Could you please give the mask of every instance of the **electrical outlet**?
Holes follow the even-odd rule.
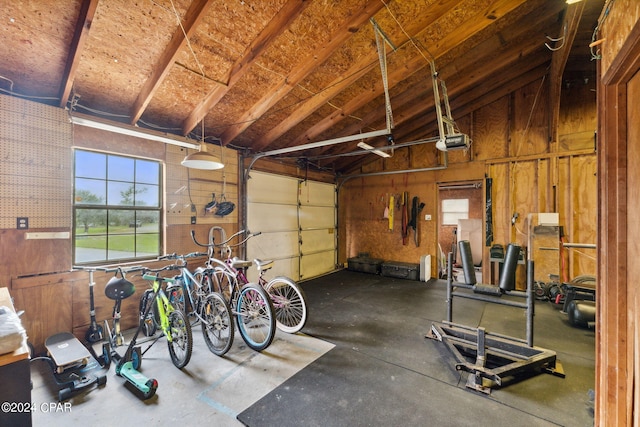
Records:
[[[425,220],[428,221],[432,220],[432,216],[430,214],[426,214],[425,216]]]
[[[196,216],[191,216],[191,224],[196,224]]]
[[[29,228],[29,222],[28,217],[17,217],[17,219],[16,228],[19,230],[25,230]]]

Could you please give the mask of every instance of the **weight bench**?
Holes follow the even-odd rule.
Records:
[[[469,372],[466,387],[489,394],[494,385],[502,385],[504,378],[515,376],[522,373],[533,373],[546,372],[564,378],[564,373],[554,351],[533,346],[533,317],[534,313],[533,276],[533,261],[529,261],[527,267],[527,288],[525,292],[515,290],[515,274],[520,254],[520,247],[512,244],[508,245],[502,274],[498,286],[477,284],[472,261],[469,241],[459,241],[459,249],[466,283],[453,283],[451,270],[447,276],[447,319],[439,323],[434,323],[426,337],[443,342],[453,354],[456,360],[455,370]],[[526,340],[488,332],[482,327],[475,328],[453,323],[452,319],[453,301],[454,297],[459,297],[526,309]],[[500,297],[507,295],[524,298],[524,303]],[[448,263],[452,266],[453,254],[449,253]],[[460,292],[458,288],[472,291]]]

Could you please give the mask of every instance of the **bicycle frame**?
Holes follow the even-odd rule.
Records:
[[[169,327],[169,316],[171,312],[175,310],[169,301],[169,300],[161,286],[161,280],[170,283],[174,281],[174,279],[162,278],[154,274],[144,274],[143,277],[144,280],[152,281],[152,288],[154,295],[154,299],[158,312],[160,328],[170,343],[172,339],[171,331]]]

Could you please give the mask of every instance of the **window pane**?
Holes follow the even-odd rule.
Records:
[[[464,213],[443,213],[443,225],[457,225],[459,219],[468,219],[468,214]]]
[[[84,263],[98,261],[102,261],[106,259],[106,235],[92,236],[83,235],[85,236],[76,235],[75,244],[75,263]]]
[[[107,260],[127,259],[135,258],[135,235],[109,235],[108,240],[108,249]]]
[[[75,153],[75,176],[80,177],[104,179],[106,178],[106,154],[76,150]]]
[[[469,203],[468,199],[447,199],[442,201],[442,212],[468,212]]]
[[[92,179],[76,178],[75,183],[75,204],[83,204],[102,205],[106,204],[106,198],[105,181]]]
[[[138,206],[159,207],[159,186],[155,185],[141,184],[137,184],[135,191],[135,205]]]
[[[141,183],[145,183],[158,185],[160,177],[160,164],[156,162],[141,160],[136,160],[135,178],[136,182]]]
[[[108,189],[108,193],[107,204],[111,206],[134,206],[134,194],[135,188],[133,183],[117,182],[111,181],[107,181]]]
[[[132,228],[135,223],[135,212],[128,210],[123,210],[111,209],[109,212],[109,225],[108,234],[133,234],[136,230]]]
[[[75,228],[76,226],[76,237],[83,235],[88,235],[105,234],[106,232],[107,218],[107,211],[103,209],[76,209]]]
[[[139,257],[157,257],[160,253],[160,237],[159,233],[146,233],[144,234],[138,234],[136,241],[136,255]]]
[[[468,199],[446,199],[442,201],[442,225],[457,225],[459,219],[468,219],[469,201]]]
[[[111,180],[133,182],[134,180],[134,159],[116,156],[109,156],[108,161],[108,179]]]

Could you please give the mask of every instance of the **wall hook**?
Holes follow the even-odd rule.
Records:
[[[561,42],[561,45],[557,47],[553,47],[548,44],[550,43],[545,42],[545,46],[551,51],[557,51],[563,48],[565,43],[567,31],[567,24],[565,23],[563,27],[563,34],[562,36],[557,38],[553,38],[548,36],[546,36],[547,39],[554,43]]]

